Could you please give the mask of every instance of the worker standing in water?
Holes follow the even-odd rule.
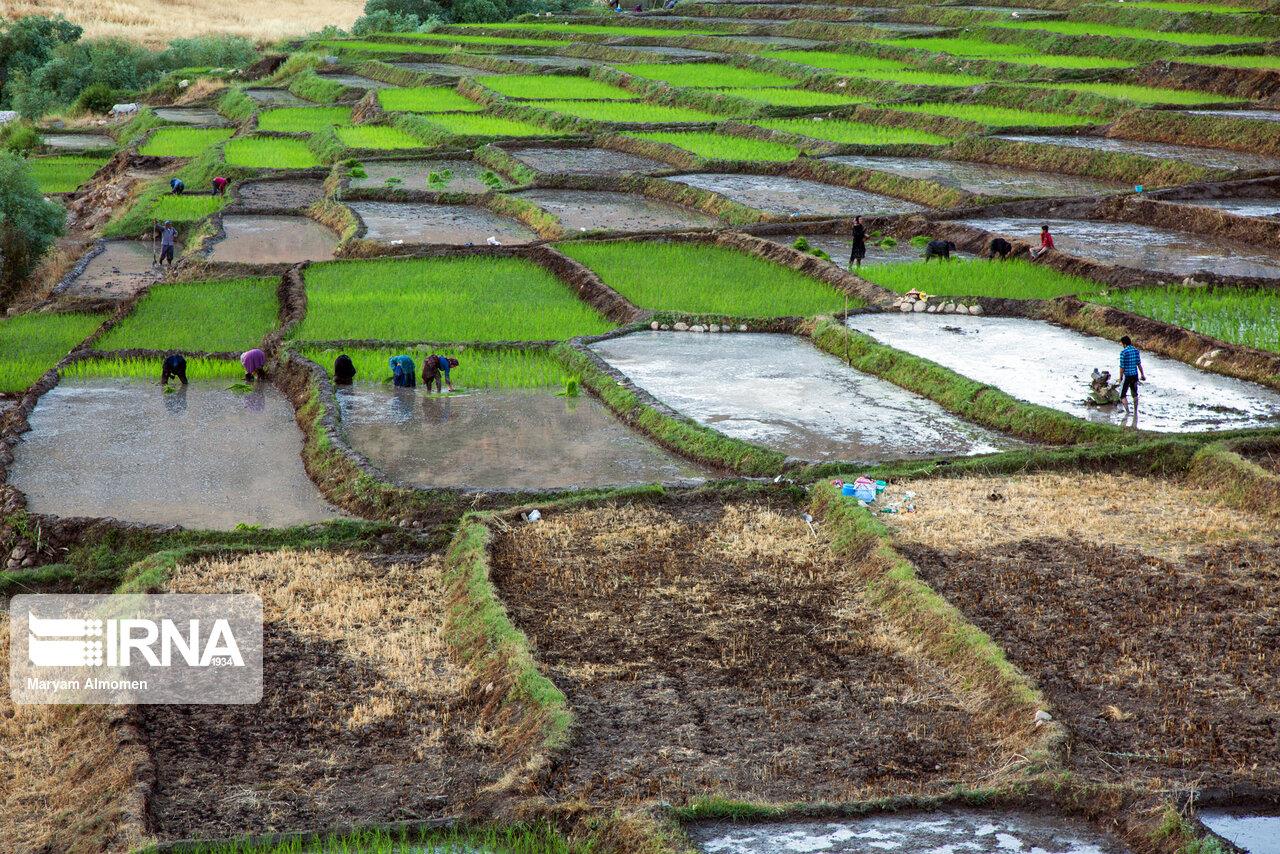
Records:
[[[393,386],[398,387],[405,387],[409,388],[416,387],[416,367],[411,357],[404,354],[389,358],[389,365],[392,372]]]
[[[1138,401],[1138,389],[1139,381],[1146,382],[1145,372],[1141,360],[1140,351],[1133,345],[1130,337],[1126,335],[1121,337],[1120,342],[1123,346],[1120,355],[1120,371],[1122,375],[1122,384],[1120,394],[1120,398],[1124,405],[1126,413],[1130,411],[1128,396],[1131,392],[1133,401],[1133,412],[1136,416]]]
[[[334,370],[334,378],[337,385],[344,386],[348,386],[352,384],[357,372],[357,370],[348,354],[343,353],[339,355],[335,361]]]
[[[866,254],[866,231],[860,215],[855,217],[852,235],[852,242],[850,258],[850,267],[859,268]]]
[[[171,268],[174,262],[174,256],[177,232],[171,221],[166,221],[160,231],[160,253],[158,263],[162,266],[167,260]]]

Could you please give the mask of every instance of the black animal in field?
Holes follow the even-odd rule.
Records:
[[[950,261],[952,252],[956,250],[956,245],[953,241],[935,240],[931,240],[925,247],[924,261],[926,262],[932,258]]]
[[[1013,248],[1010,242],[1000,237],[993,238],[989,246],[988,258],[994,260],[997,256],[1002,260],[1006,260]]]

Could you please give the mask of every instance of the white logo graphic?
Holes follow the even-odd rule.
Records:
[[[60,618],[42,619],[28,611],[28,626],[30,633],[28,640],[28,656],[31,664],[40,667],[73,667],[100,666],[103,662],[103,651],[101,637],[103,624],[101,620]]]
[[[244,662],[227,620],[215,619],[203,645],[199,619],[189,620],[185,637],[173,620],[126,619],[105,621],[107,643],[105,665],[109,667],[130,667],[135,651],[148,665],[167,667],[174,663],[174,651],[187,666],[206,667],[213,665],[244,667]],[[36,667],[84,667],[104,665],[103,620],[64,618],[41,619],[29,611],[28,659]],[[158,639],[160,643],[159,655],[152,647]]]

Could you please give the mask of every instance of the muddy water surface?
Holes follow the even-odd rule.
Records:
[[[1204,199],[1182,202],[1186,204],[1209,207],[1242,216],[1253,217],[1273,217],[1280,216],[1280,198],[1246,198],[1242,199]]]
[[[392,84],[357,75],[347,74],[320,74],[322,80],[340,84],[348,88],[365,90],[390,88]]]
[[[1280,854],[1280,815],[1262,815],[1257,813],[1217,809],[1205,809],[1198,812],[1199,817],[1203,823],[1216,833],[1250,854]]]
[[[41,133],[40,137],[44,144],[54,149],[65,151],[84,151],[111,148],[115,148],[116,142],[109,136],[101,134],[71,133],[60,134],[56,133]]]
[[[1181,276],[1192,275],[1203,271],[1226,275],[1272,278],[1280,278],[1280,247],[1252,246],[1215,237],[1127,223],[1075,220],[997,218],[960,220],[965,223],[1013,238],[1037,243],[1041,225],[1049,224],[1057,250],[1098,262]]]
[[[548,68],[576,69],[593,67],[602,64],[598,61],[582,58],[557,56],[513,55],[494,55],[493,58],[508,61],[516,61]],[[487,74],[493,72],[481,72]]]
[[[775,334],[705,334],[669,332],[640,332],[592,345],[592,349],[639,386],[669,406],[722,433],[806,459],[868,462],[931,455],[967,455],[991,452],[1015,445],[1014,441],[956,418],[934,403],[880,379],[856,371],[799,337]]]
[[[922,158],[881,157],[857,155],[841,155],[822,159],[859,168],[872,169],[918,179],[925,179],[980,195],[1015,197],[1049,197],[1106,194],[1129,190],[1128,184],[1086,177],[1019,169],[989,164]]]
[[[812,854],[971,854],[1009,854],[1014,851],[1029,854],[1123,854],[1127,850],[1080,820],[1020,811],[988,812],[984,811],[946,810],[941,811],[872,816],[850,821],[817,821],[751,825],[716,823],[693,825],[687,831],[705,854],[772,854],[776,852],[808,852]]]
[[[720,55],[709,51],[662,45],[616,45],[625,50],[652,54],[662,57],[677,57],[681,58],[704,57],[714,57]]]
[[[565,228],[570,231],[606,230],[611,231],[640,231],[695,228],[710,228],[719,225],[719,220],[706,214],[665,201],[646,198],[641,195],[603,191],[536,189],[517,194],[558,217]]]
[[[673,168],[667,163],[642,156],[600,148],[527,148],[508,152],[516,159],[538,172],[553,174],[610,175],[633,174],[646,174]]]
[[[262,105],[269,106],[315,106],[309,102],[293,94],[286,89],[280,88],[247,88],[243,90],[245,95]]]
[[[412,71],[446,77],[453,77],[458,78],[470,76],[474,76],[491,73],[467,66],[448,63],[424,62],[395,62],[390,64],[396,67]]]
[[[232,126],[232,122],[222,116],[213,109],[206,107],[155,107],[154,112],[157,117],[166,121],[192,126],[216,128]]]
[[[1180,161],[1215,169],[1266,170],[1280,169],[1280,158],[1256,154],[1199,147],[1088,136],[1060,135],[1003,135],[998,138],[1014,141],[1057,145],[1138,155]]]
[[[538,239],[538,235],[518,221],[501,216],[484,208],[462,205],[440,205],[421,203],[352,202],[348,205],[362,218],[367,227],[366,239],[392,243],[465,245],[470,244],[485,244],[491,235],[504,244],[527,243]]]
[[[885,215],[907,213],[923,210],[922,206],[890,197],[853,189],[809,180],[767,175],[737,175],[702,173],[672,177],[672,181],[716,192],[738,203],[773,214],[799,216]]]
[[[1124,407],[1095,408],[1084,405],[1093,368],[1117,374],[1120,344],[1039,321],[1020,318],[981,318],[896,313],[854,315],[846,324],[886,344],[938,363],[972,379],[991,384],[1022,400],[1056,409],[1087,420],[1120,425],[1126,423]],[[1172,359],[1145,352],[1141,359],[1150,382],[1140,385],[1139,429],[1163,432],[1208,431],[1280,425],[1280,393],[1255,384],[1206,372]]]
[[[481,390],[453,395],[428,395],[417,390],[358,385],[338,391],[344,428],[353,447],[397,482],[422,487],[536,490],[582,488],[700,478],[704,474],[692,464],[675,457],[617,421],[598,400],[585,396],[567,399],[545,390]]]
[[[338,243],[338,236],[323,225],[303,216],[224,214],[223,225],[226,236],[214,244],[208,260],[218,262],[259,263],[295,263],[333,259]]]
[[[308,478],[301,462],[302,439],[288,401],[271,386],[245,396],[225,390],[228,382],[196,382],[172,394],[164,394],[155,382],[108,380],[66,381],[42,397],[30,418],[31,428],[16,448],[10,481],[27,494],[32,511],[63,516],[109,517],[123,521],[225,530],[243,522],[276,528],[337,518],[339,512],[326,503]]]
[[[813,48],[825,43],[818,40],[784,36],[764,35],[750,35],[716,34],[716,37],[732,38],[743,41],[768,45],[774,48],[779,47],[805,49]]]
[[[237,201],[245,207],[258,208],[303,208],[323,198],[325,193],[323,179],[288,179],[277,180],[250,181],[241,185],[234,191]]]
[[[793,245],[796,239],[803,236],[811,246],[821,249],[831,256],[831,261],[842,267],[848,268],[852,243],[851,237],[847,235],[831,234],[813,234],[798,232],[792,232],[784,235],[760,235],[763,239],[789,246]],[[891,247],[881,247],[869,241],[866,246],[867,254],[863,261],[864,265],[890,263],[904,263],[922,260],[924,250],[904,240]],[[952,253],[952,258],[969,259],[976,257],[968,253],[956,251]]]
[[[353,188],[378,188],[387,187],[387,179],[400,179],[397,188],[409,191],[430,191],[480,193],[489,192],[491,188],[481,180],[480,175],[488,168],[471,161],[411,159],[407,160],[380,161],[374,160],[362,161],[362,165],[367,174],[365,178],[350,178],[348,187]],[[442,176],[445,171],[452,173],[449,182],[441,186],[428,186],[427,178],[433,171]]]
[[[1247,110],[1209,109],[1207,110],[1193,110],[1183,111],[1193,115],[1208,115],[1235,118],[1280,122],[1280,110],[1267,110],[1261,109]]]
[[[82,273],[72,281],[62,293],[73,296],[100,297],[115,299],[126,299],[161,278],[162,272],[155,262],[157,249],[149,242],[128,240],[112,240],[106,242],[104,251],[93,257]]]

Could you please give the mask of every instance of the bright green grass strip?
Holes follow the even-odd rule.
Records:
[[[1000,57],[998,61],[1005,63],[1039,66],[1062,69],[1110,69],[1135,67],[1139,63],[1123,60],[1104,57],[1063,54],[1036,54],[1026,56]]]
[[[304,272],[309,305],[306,317],[294,335],[303,340],[470,341],[560,340],[608,331],[614,325],[578,299],[570,289],[545,269],[525,259],[474,256],[457,258],[314,263]]]
[[[1073,90],[1145,104],[1197,105],[1213,103],[1238,102],[1245,100],[1203,91],[1179,90],[1133,85],[1110,83],[1074,83],[1036,84],[1038,88]]]
[[[523,22],[489,23],[467,24],[466,29],[513,29],[582,34],[645,36],[661,37],[666,36],[707,35],[716,31],[703,29],[670,29],[647,27],[609,26],[611,25]]]
[[[286,132],[315,132],[326,127],[347,124],[351,121],[352,110],[348,107],[286,107],[262,111],[258,117],[258,129],[263,131]]]
[[[713,63],[661,64],[654,63],[616,66],[618,70],[639,77],[666,82],[674,86],[711,88],[736,87],[793,86],[797,81],[780,75]]]
[[[256,844],[248,840],[225,843],[196,843],[187,850],[195,854],[310,854],[314,852],[347,852],[363,854],[404,854],[411,851],[423,854],[461,854],[465,852],[491,852],[495,854],[590,854],[597,849],[592,842],[570,842],[545,823],[455,828],[431,832],[425,837],[408,830],[358,830],[338,835],[329,835],[313,846],[294,839],[281,842]]]
[[[102,350],[143,348],[161,350],[173,349],[212,352],[240,352],[259,346],[264,336],[276,326],[278,313],[277,290],[279,278],[247,278],[243,279],[165,284],[154,286],[138,304],[130,315],[104,336],[96,348]]]
[[[380,384],[391,379],[388,360],[399,354],[410,355],[420,371],[426,357],[435,353],[459,359],[459,366],[451,371],[451,377],[457,390],[475,388],[555,388],[561,386],[565,375],[564,367],[542,350],[490,350],[432,346],[427,347],[364,349],[326,349],[311,347],[303,347],[303,355],[332,372],[335,359],[344,352],[350,357],[357,371],[356,382],[362,384]]]
[[[1121,309],[1169,323],[1235,344],[1280,353],[1280,302],[1275,291],[1227,288],[1211,289],[1166,287],[1110,291],[1090,296],[1091,301]]]
[[[1243,36],[1207,33],[1165,32],[1138,28],[1079,21],[1030,21],[1024,22],[1001,21],[990,24],[998,27],[1023,30],[1038,30],[1076,36],[1095,36],[1163,41],[1190,46],[1207,46],[1227,44],[1250,44],[1270,41],[1268,37]]]
[[[166,127],[156,130],[139,150],[140,154],[149,156],[192,157],[198,156],[210,147],[230,138],[236,130],[230,128],[188,128]]]
[[[94,331],[104,320],[103,315],[36,313],[0,318],[0,392],[15,392],[25,390]]]
[[[381,107],[387,111],[410,112],[448,112],[452,111],[477,112],[484,109],[483,105],[472,101],[451,88],[442,86],[436,87],[391,88],[379,90],[377,96]]]
[[[692,90],[698,92],[731,96],[776,106],[807,107],[838,106],[864,102],[868,99],[830,93],[799,89],[773,88],[730,88],[726,89]]]
[[[150,359],[128,358],[97,358],[77,361],[61,373],[61,377],[69,379],[98,379],[105,378],[158,379],[161,371],[162,360],[158,358]],[[236,380],[244,378],[244,371],[238,360],[214,359],[194,357],[186,357],[187,366],[186,371],[187,378],[192,381],[225,379]]]
[[[942,53],[963,57],[991,57],[1024,56],[1038,52],[1023,45],[999,43],[965,38],[938,38],[901,38],[872,40],[875,43]]]
[[[990,78],[967,74],[906,70],[879,72],[870,71],[864,72],[850,72],[851,76],[862,78],[879,80],[907,85],[939,86],[946,87],[967,87],[990,82]]]
[[[605,282],[641,308],[700,314],[716,314],[740,317],[804,316],[841,310],[845,298],[829,285],[791,269],[727,248],[706,244],[637,242],[569,243],[559,244],[558,249],[595,271]]]
[[[202,195],[170,195],[161,196],[157,198],[150,212],[150,218],[157,221],[189,222],[199,220],[211,215],[222,208],[229,200],[224,196]]]
[[[1166,2],[1166,0],[1132,0],[1127,5],[1132,8],[1139,8],[1154,9],[1182,13],[1192,13],[1197,12],[1227,14],[1248,13],[1258,11],[1247,7],[1209,3],[1185,2]]]
[[[792,146],[770,141],[731,136],[709,132],[636,132],[623,135],[673,145],[700,157],[710,159],[753,161],[790,161],[799,156],[801,150]]]
[[[910,128],[889,127],[845,120],[818,120],[806,118],[780,119],[755,120],[751,123],[759,127],[824,140],[848,144],[878,145],[883,144],[926,144],[941,145],[952,141],[947,137]]]
[[[426,44],[419,45],[415,44],[375,42],[364,40],[323,40],[312,43],[314,47],[339,52],[394,53],[445,54],[450,52],[450,48],[444,45]]]
[[[763,56],[811,66],[817,68],[842,72],[888,71],[904,69],[908,67],[904,62],[869,56],[835,52],[790,50],[788,51],[767,51],[760,54]]]
[[[526,99],[559,100],[634,100],[640,98],[639,94],[595,79],[575,76],[530,74],[526,75],[486,76],[477,78],[478,82],[507,97]]]
[[[539,108],[590,120],[614,123],[655,123],[710,122],[719,120],[717,116],[697,110],[681,107],[673,107],[634,102],[582,101],[544,101],[537,104]]]
[[[534,46],[564,46],[562,41],[526,38],[471,35],[458,35],[432,32],[434,33],[414,33],[376,34],[375,38],[403,38],[418,41],[464,44]]]
[[[515,137],[555,135],[555,131],[525,122],[484,114],[432,114],[427,121],[447,133],[462,136],[480,136]]]
[[[1175,62],[1238,68],[1259,69],[1280,69],[1280,54],[1275,55],[1243,56],[1213,55],[1209,56],[1182,56],[1174,58]]]
[[[925,262],[897,263],[864,265],[858,272],[862,277],[900,293],[916,289],[932,295],[947,296],[983,296],[1022,299],[1050,299],[1069,294],[1091,293],[1102,286],[1088,279],[1067,275],[1048,267],[1019,260],[1003,262],[953,260],[949,263]]]
[[[373,125],[355,125],[346,127],[338,127],[335,132],[345,145],[351,148],[364,149],[397,150],[428,147],[426,142],[396,127]]]
[[[254,168],[301,169],[319,166],[319,161],[303,140],[265,137],[243,137],[227,141],[224,151],[226,164]]]
[[[30,158],[26,162],[34,177],[41,193],[63,193],[72,192],[85,182],[100,168],[106,163],[106,159],[77,156],[49,156]]]
[[[1038,126],[1055,127],[1076,126],[1092,124],[1095,120],[1087,117],[1045,112],[1024,110],[980,104],[926,103],[922,104],[879,105],[884,108],[899,111],[941,116],[975,122],[992,127]]]

